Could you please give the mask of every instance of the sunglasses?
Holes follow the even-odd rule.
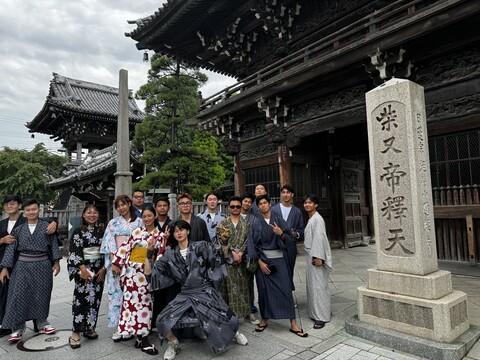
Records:
[[[232,209],[241,209],[241,205],[230,205],[229,208]]]

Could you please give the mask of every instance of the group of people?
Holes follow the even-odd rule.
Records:
[[[156,355],[158,351],[148,338],[152,328],[156,327],[161,341],[169,342],[163,359],[173,360],[179,349],[179,341],[189,327],[198,338],[206,340],[215,352],[221,351],[233,341],[246,346],[249,340],[238,330],[240,320],[244,319],[256,324],[255,332],[262,332],[267,328],[269,319],[291,319],[290,331],[303,338],[309,335],[296,323],[294,295],[294,270],[298,240],[303,240],[309,257],[306,274],[308,313],[314,321],[314,329],[321,329],[330,319],[330,298],[328,290],[328,274],[332,266],[331,254],[323,220],[317,211],[318,199],[314,194],[304,198],[304,208],[310,218],[305,228],[301,210],[293,204],[294,188],[287,184],[281,187],[281,202],[273,207],[264,186],[258,184],[254,194],[247,193],[240,197],[234,196],[228,200],[228,215],[219,211],[219,197],[213,192],[205,196],[206,210],[198,215],[192,214],[193,200],[187,192],[177,196],[179,218],[169,219],[170,202],[168,198],[157,198],[152,206],[144,204],[144,193],[136,190],[131,199],[126,195],[119,195],[113,203],[118,214],[104,228],[99,225],[100,210],[91,203],[82,212],[82,225],[75,229],[71,238],[67,262],[69,278],[75,282],[72,306],[73,324],[69,344],[72,349],[81,347],[81,337],[92,340],[97,339],[96,325],[105,282],[108,290],[107,325],[115,329],[112,339],[116,342],[134,339],[136,348],[147,354]],[[28,201],[23,204],[25,219],[19,213],[22,203],[18,197],[6,197],[3,206],[10,218],[0,222],[0,319],[3,331],[11,331],[9,342],[20,341],[25,331],[25,321],[34,320],[36,326],[49,335],[56,331],[47,321],[53,276],[60,272],[59,261],[61,257],[55,233],[56,222],[50,224],[38,218],[38,203]],[[257,284],[258,304],[261,319],[257,319],[254,292],[255,279]]]

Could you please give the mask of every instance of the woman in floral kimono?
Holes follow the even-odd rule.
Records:
[[[150,242],[157,250],[164,242],[166,237],[161,233],[156,225],[156,213],[153,207],[147,206],[142,212],[142,219],[144,226],[133,231],[129,239],[122,244],[117,251],[112,261],[112,270],[116,275],[120,275],[120,281],[123,288],[123,299],[118,328],[117,333],[123,336],[135,334],[137,338],[135,343],[135,347],[150,355],[154,355],[158,354],[158,350],[153,345],[148,342],[148,338],[151,328],[151,320],[153,305],[152,292],[144,273],[146,263],[151,264],[147,259],[148,246]],[[154,255],[150,253],[151,257]]]
[[[176,241],[172,242],[172,249],[167,250],[161,258],[153,264],[151,281],[153,289],[160,289],[170,286],[175,283],[181,283],[181,291],[165,308],[158,316],[156,324],[160,339],[168,338],[168,346],[163,359],[172,360],[179,350],[179,342],[172,332],[172,328],[200,326],[205,334],[206,339],[215,352],[221,351],[234,340],[241,345],[247,345],[248,341],[244,335],[238,332],[239,321],[236,315],[228,306],[214,286],[227,275],[222,250],[211,243],[204,241],[189,241],[189,235],[191,228],[189,223],[183,220],[178,220],[170,223],[170,231]],[[146,276],[151,272],[146,268]]]
[[[117,327],[120,315],[123,293],[119,280],[120,278],[112,272],[112,260],[117,250],[122,244],[126,240],[130,237],[132,231],[142,226],[141,218],[137,218],[132,202],[127,195],[120,195],[115,198],[114,204],[115,208],[119,215],[111,220],[108,224],[103,237],[100,252],[105,255],[105,263],[109,305],[107,316],[107,323],[108,327]],[[116,342],[131,339],[131,335],[123,336],[115,332],[111,338]]]
[[[70,279],[75,281],[75,285],[72,305],[73,323],[72,334],[69,340],[71,348],[80,348],[80,333],[83,331],[84,336],[89,339],[97,339],[98,335],[95,331],[104,285],[105,272],[104,263],[104,258],[100,253],[100,247],[103,234],[103,228],[100,228],[96,225],[99,218],[99,212],[97,207],[92,204],[88,204],[84,209],[82,214],[83,224],[74,231],[70,240],[69,255],[67,260],[68,264],[68,271]]]

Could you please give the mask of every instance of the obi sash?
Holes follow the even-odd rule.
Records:
[[[100,246],[95,246],[91,247],[88,247],[83,249],[84,257],[85,260],[96,260],[100,259],[102,255],[100,252]]]
[[[125,241],[130,237],[126,235],[115,235],[115,240],[117,249],[122,245],[124,241]]]
[[[148,248],[144,247],[135,246],[132,250],[130,256],[130,262],[144,263],[147,255]]]
[[[49,260],[49,257],[47,253],[34,254],[20,253],[18,259],[19,261],[28,262],[35,262]]]

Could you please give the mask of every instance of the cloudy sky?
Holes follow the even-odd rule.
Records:
[[[135,91],[146,82],[149,64],[142,62],[143,52],[136,50],[135,41],[123,35],[136,27],[126,22],[150,15],[160,7],[164,1],[160,0],[144,0],[140,1],[122,0],[2,0],[2,10],[0,14],[0,150],[4,147],[31,149],[39,142],[44,142],[47,148],[53,151],[61,147],[61,143],[52,141],[48,136],[36,134],[33,140],[25,124],[33,119],[41,109],[45,102],[53,72],[72,78],[118,87],[118,73],[121,68],[129,71],[129,88]],[[236,82],[234,80],[207,72],[210,82],[201,89],[204,96],[210,95]]]

